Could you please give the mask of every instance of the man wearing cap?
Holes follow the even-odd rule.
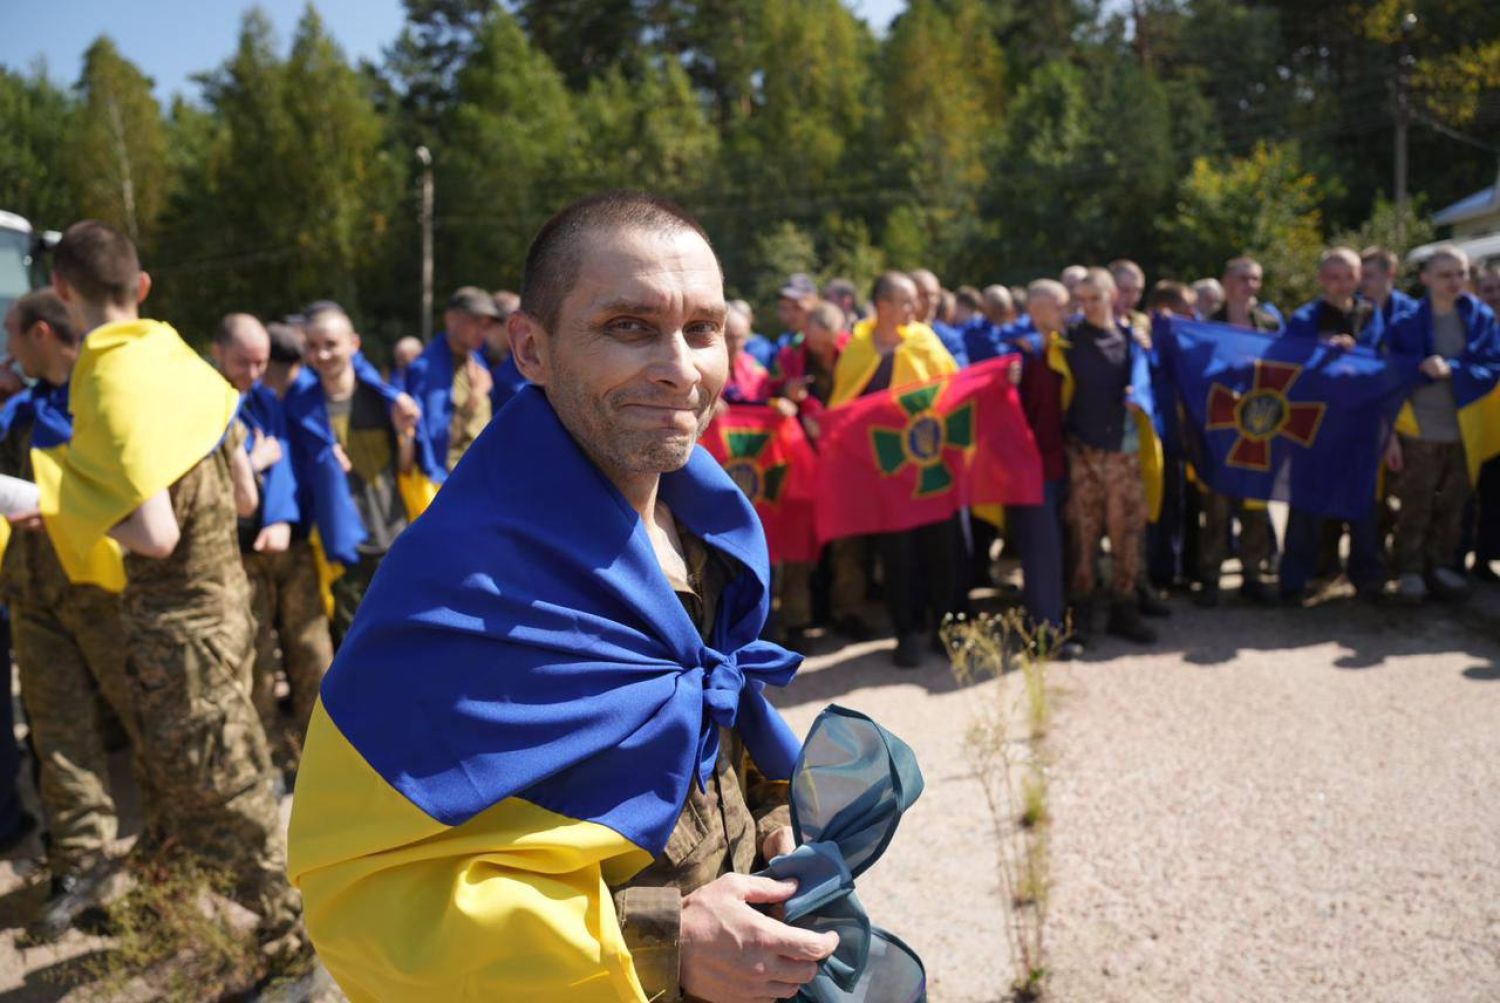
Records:
[[[490,327],[502,316],[490,292],[470,286],[456,290],[448,302],[444,316],[445,330],[432,340],[406,374],[405,389],[421,406],[424,429],[444,474],[452,469],[488,423],[492,413],[491,391],[494,379],[482,356]]]
[[[774,340],[761,338],[758,344],[747,345],[747,350],[770,371],[774,374],[778,358],[783,349],[800,345],[804,337],[809,314],[819,301],[817,286],[809,275],[802,273],[793,273],[778,292],[777,315],[784,328],[784,333]]]

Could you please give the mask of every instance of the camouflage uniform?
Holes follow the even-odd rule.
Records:
[[[1202,492],[1203,522],[1199,544],[1201,581],[1207,585],[1218,585],[1228,548],[1231,518],[1238,518],[1240,525],[1239,555],[1241,560],[1243,581],[1248,583],[1261,581],[1261,566],[1271,556],[1274,534],[1269,513],[1264,507],[1254,507],[1243,500],[1226,496],[1205,487]]]
[[[1108,534],[1112,561],[1111,590],[1116,599],[1133,598],[1140,575],[1141,543],[1149,519],[1138,455],[1133,452],[1116,452],[1095,448],[1080,442],[1068,443],[1069,488],[1064,512],[1073,547],[1071,583],[1072,594],[1081,600],[1093,594],[1095,586],[1095,560],[1101,536]]]
[[[720,729],[720,751],[713,776],[704,790],[692,783],[685,806],[661,856],[628,881],[610,888],[621,930],[646,997],[656,1003],[672,1003],[682,998],[679,982],[679,938],[682,897],[726,873],[749,873],[763,863],[759,847],[772,832],[791,823],[786,782],[766,780],[756,769],[735,732]],[[719,598],[731,574],[724,560],[679,526],[691,580],[673,585],[704,636],[713,628]]]
[[[55,876],[85,871],[103,858],[117,831],[117,814],[109,787],[108,757],[99,696],[126,727],[133,746],[138,750],[129,709],[125,670],[125,639],[120,617],[120,597],[94,586],[71,585],[45,532],[15,531],[0,566],[0,597],[11,606],[14,650],[32,743],[38,762],[38,786],[50,833],[49,866]],[[0,447],[0,472],[31,480],[30,426],[14,429]],[[156,807],[137,760],[136,776],[141,786],[148,823]]]
[[[160,835],[210,869],[222,871],[232,880],[231,895],[261,916],[264,933],[276,933],[292,928],[298,915],[296,898],[285,877],[285,840],[265,735],[243,681],[254,658],[249,588],[238,553],[229,457],[240,444],[233,435],[170,487],[170,498],[182,536],[172,555],[161,561],[133,555],[126,557],[128,584],[123,595],[123,619],[128,640],[128,676],[144,757],[161,799]]]
[[[268,730],[276,719],[274,684],[278,668],[285,672],[291,690],[293,719],[298,736],[305,733],[323,679],[334,653],[311,544],[306,540],[294,540],[286,551],[279,553],[243,553],[242,558],[252,590],[252,609],[257,623],[254,698],[255,706]]]

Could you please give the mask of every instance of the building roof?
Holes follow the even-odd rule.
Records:
[[[1413,264],[1419,264],[1424,261],[1439,247],[1452,246],[1464,251],[1473,263],[1482,263],[1494,260],[1500,260],[1500,231],[1464,239],[1439,241],[1416,247],[1407,254],[1407,261]]]
[[[1500,183],[1480,190],[1440,210],[1432,216],[1432,222],[1436,225],[1451,225],[1493,212],[1500,211]]]

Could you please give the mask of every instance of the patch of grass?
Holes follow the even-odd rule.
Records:
[[[262,957],[254,935],[255,917],[226,898],[227,882],[182,860],[161,859],[133,864],[134,888],[108,909],[108,925],[115,942],[112,949],[91,960],[86,970],[91,983],[83,993],[87,999],[109,1000],[143,998],[167,1001],[210,1001],[248,988],[261,973]],[[139,995],[143,985],[150,991],[148,997]]]
[[[1043,743],[1052,722],[1046,676],[1047,665],[1068,631],[1032,625],[1018,609],[999,614],[949,618],[940,630],[956,679],[965,686],[1020,670],[1019,706],[1008,703],[1013,687],[1000,686],[995,703],[978,708],[966,731],[965,747],[982,788],[997,844],[997,868],[1003,893],[1008,903],[1007,944],[1016,978],[1010,996],[1017,1001],[1040,1001],[1046,995],[1046,950],[1045,929],[1050,883],[1049,829],[1051,820]]]

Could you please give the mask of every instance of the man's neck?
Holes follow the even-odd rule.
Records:
[[[83,303],[81,309],[85,332],[90,332],[105,325],[139,320],[138,309],[134,305],[123,307],[110,303],[97,304],[91,303]]]
[[[1108,331],[1114,327],[1114,317],[1098,318],[1085,314],[1085,322],[1099,330]]]
[[[341,401],[352,397],[357,385],[357,379],[353,366],[349,365],[336,374],[326,376],[320,373],[319,376],[325,395],[328,399]]]
[[[1231,323],[1242,324],[1247,323],[1250,319],[1257,301],[1254,297],[1241,301],[1226,301],[1226,315]]]
[[[1341,301],[1337,301],[1326,296],[1322,300],[1329,306],[1344,313],[1349,313],[1354,307],[1355,301],[1352,296]]]
[[[71,372],[76,362],[77,350],[71,348],[60,351],[58,356],[49,361],[42,376],[42,380],[55,387],[61,387],[70,381]]]
[[[883,351],[892,349],[901,343],[900,325],[893,321],[884,321],[877,319],[872,331],[872,341],[876,348]]]
[[[807,346],[810,356],[815,359],[826,368],[832,366],[836,359],[836,343],[831,341],[813,346],[810,342]]]

